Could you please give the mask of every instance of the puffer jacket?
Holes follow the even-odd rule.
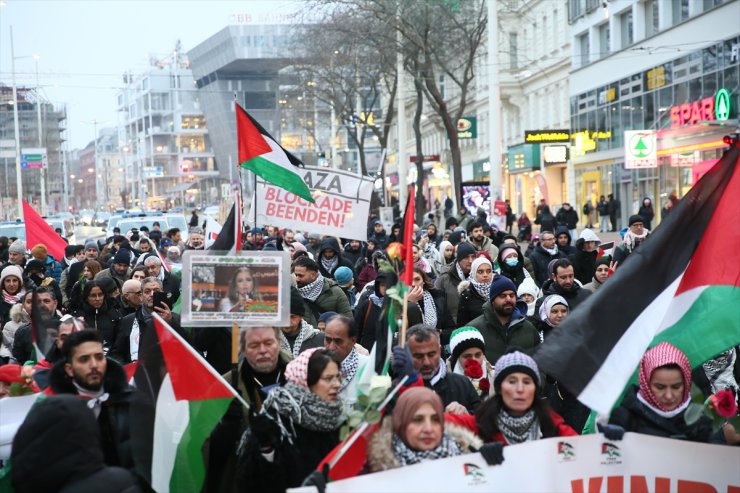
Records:
[[[53,256],[48,254],[45,261],[45,266],[46,276],[51,277],[58,283],[60,283],[62,271],[64,270],[60,262],[56,261]]]
[[[323,288],[321,292],[316,300],[312,302],[304,298],[304,304],[306,308],[304,320],[314,327],[318,327],[318,319],[321,314],[330,311],[352,318],[353,314],[347,297],[342,289],[338,286],[334,280],[325,277]]]
[[[380,428],[374,433],[368,445],[366,468],[367,472],[375,472],[393,469],[401,467],[394,453],[392,443],[393,434],[391,417],[388,416],[384,418]],[[482,440],[473,432],[461,426],[446,421],[444,425],[444,434],[454,441],[460,448],[463,454],[477,451],[483,444]]]
[[[491,302],[483,304],[483,315],[471,321],[467,325],[477,328],[483,336],[486,348],[485,353],[487,361],[495,362],[504,354],[510,346],[517,346],[530,355],[540,343],[539,331],[515,309],[507,327],[503,326],[494,312]]]
[[[102,306],[98,309],[93,308],[86,300],[83,300],[81,307],[72,314],[76,317],[80,317],[84,318],[86,325],[90,328],[100,331],[104,341],[104,348],[107,353],[114,345],[122,317],[120,313],[109,300],[105,300]]]

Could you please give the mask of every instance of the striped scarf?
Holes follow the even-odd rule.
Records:
[[[358,371],[359,361],[357,350],[353,347],[352,351],[344,359],[341,364],[340,372],[343,378],[340,390],[340,394],[348,386]]]
[[[312,282],[304,286],[296,288],[302,297],[314,303],[321,293],[323,289],[324,283],[324,279],[323,275],[319,272],[316,279]]]
[[[423,299],[420,308],[422,308],[423,321],[424,325],[434,328],[438,327],[437,326],[437,313],[435,304],[432,296],[426,289],[423,293]]]
[[[470,283],[478,294],[486,301],[488,301],[490,292],[491,282],[487,283],[482,283],[475,280],[471,275]]]
[[[11,305],[15,304],[20,302],[21,296],[22,298],[26,290],[22,289],[15,295],[9,293],[3,289],[2,291],[3,297],[3,301]]]
[[[542,435],[540,428],[539,421],[533,409],[521,416],[512,416],[502,409],[497,418],[497,425],[508,444],[516,444],[539,439]]]

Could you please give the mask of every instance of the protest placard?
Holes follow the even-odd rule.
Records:
[[[373,185],[372,179],[353,173],[327,168],[305,167],[298,171],[308,186],[315,201],[313,204],[258,177],[256,191],[257,224],[291,228],[297,231],[315,232],[324,235],[366,241],[368,236],[366,228]],[[250,210],[254,211],[255,199]]]
[[[187,250],[183,255],[182,324],[194,326],[229,326],[235,322],[242,326],[289,326],[290,257],[286,252],[242,251],[237,255],[227,255],[227,252]]]
[[[360,493],[400,491],[407,493],[462,492],[549,492],[588,493],[611,492],[673,492],[682,493],[705,492],[736,492],[740,486],[740,450],[736,447],[698,443],[631,433],[627,433],[622,441],[609,441],[601,434],[570,437],[558,437],[533,441],[504,448],[504,462],[497,466],[488,466],[480,453],[468,454],[327,483],[326,492]],[[317,490],[311,488],[296,488],[287,490],[292,493],[306,493]]]

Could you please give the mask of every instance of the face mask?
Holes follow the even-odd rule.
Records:
[[[514,267],[518,265],[519,262],[518,258],[506,258],[505,261],[506,265],[510,267]]]

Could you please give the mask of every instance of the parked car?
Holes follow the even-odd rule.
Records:
[[[112,215],[108,212],[99,212],[95,214],[94,222],[93,226],[103,227],[107,226]]]
[[[25,240],[26,239],[25,224],[21,222],[0,222],[0,236],[4,236],[10,238],[17,238]]]
[[[62,231],[62,236],[71,244],[76,244],[75,231],[74,222],[70,219],[55,217],[46,217],[45,220],[52,228],[56,230],[58,229]]]

